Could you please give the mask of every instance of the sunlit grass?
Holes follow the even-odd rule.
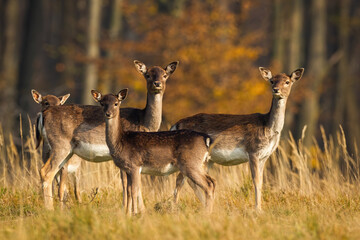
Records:
[[[247,164],[231,167],[214,166],[209,172],[217,181],[214,210],[210,215],[204,213],[201,205],[187,184],[181,194],[178,206],[172,203],[172,194],[176,175],[153,179],[143,175],[143,195],[147,209],[145,214],[131,218],[126,217],[122,209],[122,193],[119,172],[112,162],[98,164],[84,162],[82,168],[82,180],[81,184],[83,204],[77,203],[72,193],[66,199],[66,209],[61,212],[57,198],[55,202],[55,211],[44,210],[38,170],[42,167],[40,152],[36,151],[32,134],[23,141],[24,153],[16,148],[10,136],[9,142],[5,143],[3,133],[0,134],[0,239],[187,239],[360,239],[360,203],[359,156],[355,147],[355,154],[351,155],[347,152],[346,140],[341,128],[338,135],[333,138],[328,137],[322,129],[324,143],[321,147],[316,142],[309,148],[304,147],[301,140],[283,140],[278,150],[267,163],[263,191],[263,213],[257,213],[254,209],[254,189]]]

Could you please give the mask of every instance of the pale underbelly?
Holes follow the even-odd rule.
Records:
[[[247,152],[242,148],[237,148],[233,149],[213,149],[211,153],[211,157],[210,161],[214,162],[221,165],[228,166],[236,165],[244,163],[249,161],[249,156]]]
[[[160,168],[155,168],[147,166],[143,166],[140,168],[140,172],[141,174],[145,174],[159,176],[164,176],[169,175],[175,172],[179,171],[179,169],[175,166],[173,164],[169,164],[164,167]]]
[[[101,162],[108,161],[112,159],[110,153],[108,146],[105,144],[93,144],[82,142],[80,142],[77,147],[73,149],[73,153],[86,160],[92,162]]]

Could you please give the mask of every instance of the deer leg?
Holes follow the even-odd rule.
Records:
[[[51,155],[51,152],[48,144],[43,143],[43,146],[42,159],[44,166],[50,157]],[[59,173],[57,173],[54,178],[54,180],[51,185],[52,190],[50,191],[55,192],[56,187],[57,188],[59,188],[60,184],[60,177]]]
[[[203,189],[205,196],[205,201],[202,202],[209,213],[212,212],[214,196],[215,187],[216,181],[211,177],[207,174],[205,174],[203,170],[202,172],[200,168],[198,172],[191,172],[186,176],[190,178],[190,180],[195,184],[202,189]],[[196,195],[196,191],[194,189],[194,191]]]
[[[201,188],[203,189],[205,196],[205,202],[202,204],[204,204],[207,211],[207,212],[211,213],[213,208],[214,193],[215,187],[215,181],[213,178],[206,174],[202,175],[200,175],[191,180],[197,185]]]
[[[204,196],[204,193],[200,189],[194,182],[189,179],[188,178],[188,183],[193,190],[200,201],[205,205],[206,198],[205,200]],[[205,169],[208,174],[211,167],[212,168],[214,164],[214,162],[208,162],[208,163],[204,165],[204,169]]]
[[[45,208],[52,210],[53,210],[53,198],[52,183],[54,179],[55,176],[58,172],[64,165],[72,155],[72,152],[68,151],[70,152],[65,153],[65,151],[60,151],[62,152],[53,152],[50,156],[50,157],[42,168],[41,167],[40,174],[41,178],[44,197]]]
[[[255,189],[255,207],[257,211],[261,211],[261,195],[263,179],[263,169],[264,163],[261,163],[256,157],[252,156],[250,156],[250,160],[249,162],[252,178]]]
[[[138,197],[140,186],[141,177],[140,174],[139,169],[135,169],[131,174],[131,182],[132,180],[131,189],[131,197],[133,206],[133,210],[134,214],[138,214]]]
[[[76,171],[75,169],[74,176],[74,191],[75,197],[79,204],[80,203],[82,202],[80,188],[80,180],[81,176],[79,175],[81,175],[79,169],[77,169]]]
[[[207,196],[207,210],[210,214],[212,212],[213,208],[214,201],[215,195],[216,180],[209,175],[207,174],[205,175],[207,183],[210,188],[210,196]]]
[[[60,180],[61,182],[60,175],[61,175],[59,171],[55,176],[53,181],[52,184],[52,192],[55,192],[56,189],[58,189],[58,193],[59,195]]]
[[[174,192],[174,203],[177,204],[178,202],[180,190],[181,190],[185,182],[185,176],[181,173],[179,173],[176,179],[176,186]]]
[[[80,184],[80,178],[81,176],[79,168],[81,165],[82,159],[77,155],[73,155],[69,160],[66,166],[68,173],[73,175],[73,179],[72,180],[73,182],[75,199],[76,199],[78,203],[81,203]]]
[[[132,205],[131,194],[131,190],[132,180],[130,174],[126,173],[125,174],[127,179],[126,183],[127,181],[127,198],[126,203],[127,201],[126,208],[126,214],[130,216],[131,216],[132,212]]]
[[[121,170],[120,170],[122,182],[123,192],[123,205],[125,210],[126,208],[126,212],[129,213],[130,209],[132,209],[132,200],[131,187],[128,187],[128,186],[127,182],[129,181],[127,177],[127,173],[125,171]],[[143,200],[141,190],[141,180],[139,181],[140,185],[138,189],[138,195],[137,200],[140,213],[145,212],[145,207],[143,203]]]
[[[185,181],[185,178],[183,174],[181,173],[178,174],[176,181],[176,187],[174,191],[174,201],[176,205],[178,203],[179,193],[183,186]],[[193,190],[200,201],[204,204],[205,204],[205,201],[203,193],[192,180],[188,179],[187,180],[187,181],[190,186]],[[206,170],[208,174],[210,168],[212,167],[214,163],[213,162],[209,162],[206,165]]]
[[[138,196],[138,204],[140,213],[144,213],[145,212],[145,208],[142,196],[142,191],[141,193],[142,186],[141,179],[141,175],[139,172],[139,181]]]
[[[206,165],[206,172],[209,173],[210,169],[212,169],[214,165],[214,162],[210,161],[208,161]]]
[[[193,190],[195,194],[202,204],[206,205],[206,199],[204,197],[204,192],[202,191],[201,190],[192,180],[188,179],[188,181],[187,181],[189,185]]]
[[[53,179],[54,178],[56,173],[53,171],[51,171],[51,158],[49,158],[49,159],[41,169],[40,172],[41,179],[42,183],[42,187],[43,191],[45,208],[51,210],[53,210],[53,196],[52,191],[53,193],[53,188],[51,179]]]
[[[127,175],[125,171],[120,169],[120,173],[122,185],[123,191],[123,205],[124,209],[127,209],[128,202],[128,198],[127,181]]]
[[[68,172],[67,167],[67,165],[60,170],[60,177],[59,192],[59,196],[61,209],[64,209],[65,205],[64,200],[65,202],[66,186]]]

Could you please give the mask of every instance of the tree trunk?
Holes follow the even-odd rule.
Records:
[[[101,19],[101,14],[102,0],[90,0],[89,5],[90,3],[89,10],[89,24],[88,33],[87,40],[88,38],[87,49],[87,55],[89,63],[87,65],[85,70],[85,74],[82,100],[83,104],[92,104],[93,102],[90,91],[97,88],[98,71],[98,67],[96,61],[99,56],[99,35]]]
[[[15,117],[17,116],[19,112],[17,102],[17,94],[18,72],[20,55],[20,36],[20,9],[19,7],[20,1],[18,0],[7,1],[7,3],[5,6],[5,15],[4,48],[4,52],[2,66],[2,76],[0,81],[0,86],[2,93],[0,97],[0,113],[1,118],[0,121],[5,129],[9,130],[13,130]]]
[[[346,125],[344,126],[348,142],[348,148],[349,152],[353,153],[355,152],[354,145],[354,141],[359,138],[359,106],[356,100],[355,89],[355,83],[358,79],[351,74],[349,56],[349,50],[353,48],[349,48],[350,30],[350,12],[351,0],[341,0],[340,23],[339,27],[340,37],[339,46],[342,52],[342,57],[339,63],[339,75],[338,84],[341,85],[342,95],[335,99],[340,102],[336,109],[333,130],[336,131],[336,127],[339,124]]]
[[[307,125],[307,130],[304,144],[308,146],[311,144],[312,139],[316,134],[318,127],[319,112],[320,110],[319,105],[320,93],[322,84],[325,77],[326,72],[326,0],[313,0],[311,6],[311,26],[312,26],[310,38],[309,57],[306,77],[309,81],[307,90],[301,110],[300,119],[298,127],[298,136],[301,136],[301,132],[304,126]]]
[[[114,0],[113,4],[110,27],[110,38],[111,40],[115,40],[118,39],[119,36],[122,29],[122,14],[121,5],[123,0]]]
[[[289,50],[289,66],[287,70],[287,74],[303,66],[304,52],[303,34],[304,10],[304,0],[295,0],[295,1],[291,17],[290,39]],[[284,136],[288,136],[288,133],[292,128],[295,113],[291,111],[287,111],[285,121],[283,132]],[[293,101],[288,101],[288,110],[294,104]]]
[[[122,28],[122,14],[121,5],[123,0],[114,0],[113,5],[111,9],[111,17],[109,29],[109,39],[111,43],[113,43],[119,40],[120,35]],[[112,59],[115,57],[113,53],[112,49],[108,49],[106,53],[106,57],[108,62],[110,62],[105,66],[106,70],[105,68],[106,73],[103,79],[102,84],[101,90],[107,93],[112,91],[112,89],[117,89],[118,87],[116,83],[116,78],[114,72],[114,65]],[[117,68],[121,67],[117,65],[116,68]]]
[[[284,26],[285,28],[283,16],[284,6],[284,1],[282,0],[275,0],[274,7],[274,38],[274,48],[273,59],[273,63],[277,69],[283,69],[285,57],[285,36],[284,31],[285,33]]]
[[[64,45],[64,51],[62,57],[62,62],[64,70],[63,69],[62,79],[63,85],[70,89],[65,92],[72,92],[71,101],[74,102],[81,102],[81,92],[76,94],[76,87],[74,83],[76,78],[76,65],[74,59],[72,55],[76,50],[75,44],[73,39],[76,34],[78,34],[76,30],[76,23],[77,19],[76,8],[76,2],[70,1],[63,1],[63,20],[62,25],[67,26],[62,32],[62,41]]]
[[[43,3],[41,0],[34,0],[29,2],[29,6],[27,9],[27,15],[25,21],[23,41],[23,47],[21,52],[21,56],[19,76],[18,87],[18,102],[22,109],[21,109],[25,114],[30,109],[30,105],[35,106],[29,99],[29,95],[32,85],[38,85],[43,84],[42,79],[39,77],[43,71],[42,60],[43,55],[42,40],[46,30],[43,23],[43,10],[44,12]],[[38,84],[34,83],[37,82]]]
[[[339,131],[339,125],[344,124],[344,120],[346,108],[345,103],[346,105],[347,87],[349,78],[348,71],[349,71],[348,66],[348,55],[349,21],[349,14],[350,0],[342,0],[340,4],[341,4],[340,12],[339,35],[339,48],[342,53],[342,57],[339,62],[338,69],[338,78],[336,82],[335,103],[334,115],[332,127],[332,132],[333,136],[336,136],[336,132]]]

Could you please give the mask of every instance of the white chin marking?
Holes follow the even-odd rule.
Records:
[[[94,144],[83,142],[79,142],[79,145],[75,148],[73,152],[77,155],[89,161],[95,162],[99,162],[111,160],[110,152],[108,146],[105,144]]]
[[[213,149],[211,153],[211,161],[212,161],[221,165],[235,165],[247,162],[249,161],[249,154],[244,150],[246,149],[239,147],[241,148],[227,149]]]

